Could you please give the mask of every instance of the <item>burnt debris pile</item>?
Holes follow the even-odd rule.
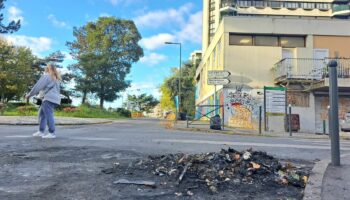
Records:
[[[223,149],[218,153],[195,154],[191,155],[182,153],[157,156],[150,156],[146,159],[138,161],[129,166],[129,170],[141,170],[145,173],[153,173],[154,176],[167,177],[166,181],[170,181],[179,187],[185,182],[186,186],[190,183],[194,186],[199,185],[205,185],[211,193],[216,193],[227,186],[238,185],[250,185],[254,184],[263,185],[269,185],[274,184],[290,186],[301,188],[305,187],[308,177],[308,171],[300,167],[294,166],[290,163],[281,162],[277,159],[263,152],[250,150],[240,152],[230,148],[228,149]]]

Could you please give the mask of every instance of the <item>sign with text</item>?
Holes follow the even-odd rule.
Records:
[[[208,85],[226,85],[230,83],[230,80],[226,79],[208,79]]]
[[[265,105],[266,113],[273,114],[285,114],[286,104],[286,92],[285,88],[281,87],[265,87]]]
[[[221,79],[228,78],[231,74],[230,72],[221,70],[209,70],[208,73],[208,79]]]

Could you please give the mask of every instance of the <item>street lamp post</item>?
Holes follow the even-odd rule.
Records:
[[[165,44],[175,45],[179,45],[179,67],[180,73],[179,77],[178,92],[178,104],[179,102],[178,111],[180,114],[181,110],[181,88],[182,72],[182,66],[181,68],[182,62],[182,45],[181,43],[171,42],[165,42]]]

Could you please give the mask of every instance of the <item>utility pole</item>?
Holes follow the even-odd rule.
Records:
[[[340,166],[340,152],[339,131],[339,125],[338,104],[338,91],[337,76],[338,76],[337,72],[337,68],[338,64],[336,60],[332,60],[328,63],[329,79],[329,92],[330,108],[329,112],[330,116],[329,124],[329,130],[331,138],[331,155],[332,165],[335,166]]]
[[[179,114],[178,112],[179,115],[181,111],[181,89],[182,73],[182,44],[178,42],[165,42],[165,44],[175,45],[179,45],[179,71],[180,73],[178,78],[179,82],[178,87],[178,105],[179,103],[178,110]],[[176,117],[177,119],[177,116]]]

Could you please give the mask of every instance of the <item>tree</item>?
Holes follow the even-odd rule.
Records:
[[[75,41],[71,42],[67,42],[67,46],[70,48],[71,54],[78,62],[76,65],[72,65],[71,68],[76,78],[75,80],[77,84],[76,90],[83,94],[83,102],[87,93],[94,93],[100,100],[100,107],[102,109],[105,101],[113,101],[118,98],[118,93],[125,90],[131,83],[125,80],[126,75],[130,73],[130,69],[133,63],[137,62],[143,55],[143,51],[138,42],[142,39],[133,21],[114,18],[115,17],[101,17],[95,22],[88,22],[85,26],[78,28],[74,28],[73,34]]]
[[[128,95],[128,104],[131,105],[133,111],[134,110],[142,111],[148,112],[157,105],[159,104],[159,101],[152,96],[153,95],[148,95],[144,93],[138,96],[134,95]]]
[[[175,110],[175,106],[174,99],[172,97],[171,91],[169,89],[166,84],[162,84],[160,88],[161,95],[160,100],[160,105],[163,110],[168,110],[166,111],[173,110],[173,111]]]
[[[24,95],[28,88],[28,83],[35,79],[35,74],[36,70],[35,65],[35,57],[32,53],[30,49],[25,47],[17,47],[13,46],[3,39],[0,38],[0,94],[1,102],[6,103],[13,99],[19,99]]]
[[[20,27],[20,20],[16,21],[18,22],[12,21],[7,25],[4,25],[2,22],[4,18],[3,14],[0,12],[0,29],[0,34],[11,33],[18,31]],[[2,11],[1,10],[5,8],[4,3],[7,0],[0,0],[0,11]]]
[[[193,116],[195,113],[195,82],[194,78],[196,69],[196,66],[190,63],[187,63],[182,66],[181,87],[181,112],[183,112]],[[162,106],[164,106],[173,104],[175,98],[178,94],[179,81],[180,73],[178,69],[172,69],[172,75],[165,79],[161,87],[161,91],[162,95],[161,100],[162,109],[166,108]]]

